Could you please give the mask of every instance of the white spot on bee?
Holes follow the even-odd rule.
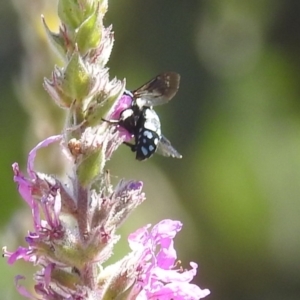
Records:
[[[139,132],[142,132],[143,128],[141,128],[140,127]]]
[[[155,148],[153,147],[155,146],[150,145],[149,148],[150,152],[153,152]]]
[[[129,108],[130,109],[126,109],[121,113],[120,118],[122,120],[124,120],[132,116],[134,112],[133,111],[133,110]]]
[[[147,142],[147,140],[145,139],[143,139],[143,143],[146,144]]]
[[[149,139],[152,139],[153,137],[153,136],[152,132],[151,132],[147,130],[145,132],[144,130],[144,134],[143,132],[144,136],[145,136]]]
[[[145,128],[151,131],[156,132],[159,130],[160,130],[160,126],[161,126],[159,118],[155,111],[149,108],[144,111],[144,116],[145,120],[144,127]]]
[[[150,108],[149,108],[145,110],[145,118],[148,119],[159,119],[158,116],[154,110]]]
[[[144,104],[144,100],[143,102],[141,98],[136,98],[135,102],[136,100],[136,105],[140,108],[142,108]]]
[[[154,140],[154,144],[157,145],[158,143],[158,138],[155,138]]]
[[[148,151],[144,146],[140,148],[142,149],[141,150],[144,156],[147,156],[148,152]]]

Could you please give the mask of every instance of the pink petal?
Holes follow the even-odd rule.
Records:
[[[28,157],[27,170],[28,174],[32,177],[30,178],[36,178],[34,170],[33,172],[34,166],[34,162],[37,152],[40,148],[46,147],[50,144],[61,140],[62,139],[62,135],[55,135],[57,136],[52,136],[47,138],[43,141],[41,142],[35,147],[31,150]]]
[[[132,250],[136,250],[143,246],[149,235],[148,230],[151,226],[151,224],[149,224],[137,230],[129,235],[128,238],[129,245]]]
[[[48,289],[51,282],[51,274],[54,267],[54,264],[52,263],[50,264],[45,268],[44,273],[44,280],[45,288],[47,288]]]
[[[175,283],[171,283],[166,285],[161,289],[161,290],[154,293],[153,293],[149,299],[170,300],[170,299],[177,300],[191,300],[195,299],[195,300],[203,298],[210,294],[210,291],[207,289],[202,290],[201,288],[196,285],[192,284],[184,283],[179,284]]]
[[[173,245],[174,245],[173,241],[171,241],[169,248],[161,248],[157,255],[156,254],[157,264],[158,266],[163,269],[168,269],[173,267],[177,259],[177,255],[176,250],[175,250]]]
[[[165,239],[165,238],[169,239],[173,239],[176,235],[181,229],[182,227],[182,223],[179,221],[175,221],[168,219],[167,219],[160,222],[154,226],[151,232],[153,236],[159,240]]]
[[[26,278],[20,275],[17,275],[15,278],[15,284],[18,291],[21,295],[27,298],[37,300],[42,300],[39,298],[34,297],[31,293],[27,291],[27,289],[19,284],[19,280],[22,280]]]
[[[32,253],[32,251],[26,248],[20,246],[15,252],[11,253],[9,259],[8,258],[8,263],[11,264],[15,263],[16,260],[23,259],[26,261],[32,261],[36,258],[35,257]]]
[[[18,185],[18,190],[23,199],[25,200],[30,207],[32,207],[32,204],[33,200],[31,194],[31,190],[32,186],[31,182],[28,181],[20,171],[17,163],[14,163],[12,166],[14,174],[14,183],[15,181]]]
[[[125,94],[119,99],[119,100],[117,104],[115,105],[113,113],[110,115],[110,119],[117,120],[120,118],[120,113],[131,106],[132,102],[132,98],[129,96]]]
[[[192,281],[197,272],[196,269],[187,270],[183,272],[179,272],[178,270],[164,270],[160,268],[157,267],[152,269],[153,275],[156,275],[158,280],[165,282],[188,282]]]

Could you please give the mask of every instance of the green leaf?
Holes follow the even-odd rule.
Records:
[[[65,55],[67,51],[65,43],[65,40],[61,34],[57,34],[52,32],[49,28],[46,23],[43,14],[42,16],[42,22],[47,36],[48,40],[55,50],[60,56],[63,59],[65,59]]]

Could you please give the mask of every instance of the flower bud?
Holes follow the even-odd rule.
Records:
[[[64,77],[62,81],[62,89],[66,95],[78,101],[82,100],[85,97],[89,94],[90,85],[91,85],[90,79],[90,75],[79,52],[75,50],[66,68],[64,73]]]
[[[89,106],[86,112],[86,116],[85,118],[87,122],[90,126],[93,126],[100,123],[103,118],[112,110],[114,106],[118,104],[118,99],[120,99],[124,92],[126,82],[125,80],[121,81],[114,80],[106,84],[106,88],[105,93],[102,93],[101,98],[103,99],[95,99]]]
[[[77,43],[80,53],[84,54],[90,49],[96,48],[100,43],[102,35],[102,18],[99,13],[99,9],[97,8],[93,13],[93,14],[86,19],[79,27],[76,31],[75,43],[76,42]]]
[[[89,1],[67,0],[59,0],[58,5],[58,15],[60,19],[69,29],[73,29],[74,30],[79,27],[84,20],[93,13],[93,11],[96,5],[95,6],[95,1]]]
[[[96,149],[95,152],[85,157],[79,166],[77,170],[78,179],[82,186],[85,187],[92,183],[99,175],[99,170],[103,170],[104,158],[104,154],[102,150],[103,149]]]

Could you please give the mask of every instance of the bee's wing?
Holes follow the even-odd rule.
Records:
[[[169,157],[178,158],[178,159],[182,158],[182,155],[172,146],[170,142],[166,137],[162,135],[160,140],[158,144],[156,153],[160,154],[160,155]]]
[[[136,90],[132,92],[133,96],[137,101],[137,103],[140,107],[145,106],[154,106],[164,104],[171,100],[178,90],[180,81],[180,75],[174,72],[166,72],[157,76]]]

